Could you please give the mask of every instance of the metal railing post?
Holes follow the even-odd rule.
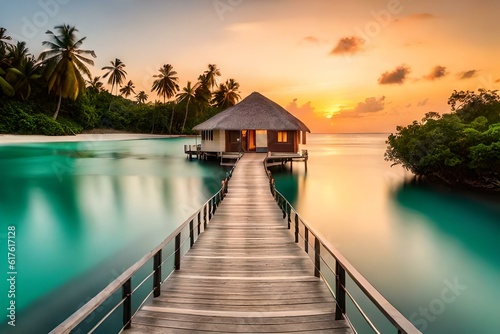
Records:
[[[318,238],[316,236],[315,238],[315,244],[314,248],[315,254],[315,260],[314,264],[315,264],[314,276],[316,277],[320,277],[320,272],[321,266],[320,259],[320,243]]]
[[[175,270],[180,270],[181,251],[181,234],[180,232],[176,235],[175,240]]]
[[[292,228],[291,227],[290,224],[291,221],[290,220],[289,214],[288,217],[287,216],[288,204],[283,197],[284,208],[283,209],[283,219],[287,218],[287,219],[288,229]]]
[[[132,308],[131,298],[132,290],[131,283],[131,279],[129,278],[122,286],[122,299],[124,299],[123,308],[123,328],[128,330],[131,326]]]
[[[305,225],[304,245],[304,249],[307,254],[308,254],[309,244],[309,230]]]
[[[203,209],[203,222],[204,230],[208,229],[207,228],[207,206],[205,205]]]
[[[298,243],[299,241],[299,218],[297,213],[295,213],[295,243]]]
[[[194,220],[191,220],[189,224],[190,246],[190,248],[192,248],[195,242],[194,237]]]
[[[201,233],[201,211],[198,211],[197,217],[198,235],[202,234]]]
[[[346,303],[346,294],[345,290],[346,274],[345,270],[342,266],[338,260],[336,260],[336,273],[337,277],[336,284],[336,312],[335,319],[340,320],[344,318],[344,314],[346,309],[345,305]]]
[[[153,287],[154,292],[153,296],[155,297],[159,297],[161,293],[161,270],[162,254],[162,250],[160,249],[154,256],[153,262],[154,260],[153,268],[154,266]]]
[[[288,229],[291,229],[291,208],[289,206],[288,202],[286,202],[286,207],[285,205],[286,210],[288,225]]]

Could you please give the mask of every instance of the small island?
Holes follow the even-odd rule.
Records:
[[[413,173],[418,177],[427,177],[441,180],[451,185],[463,186],[494,191],[500,191],[500,98],[496,91],[480,89],[478,93],[471,91],[454,91],[448,100],[452,113],[441,115],[436,112],[428,112],[421,122],[415,121],[409,126],[397,126],[397,133],[390,135],[387,141],[388,146],[385,156],[386,160],[402,166]]]
[[[36,57],[30,51],[25,41],[13,41],[5,28],[0,27],[0,134],[41,135],[57,136],[62,135],[72,135],[92,131],[145,133],[158,134],[194,134],[191,128],[223,110],[236,104],[240,99],[239,83],[231,78],[222,83],[217,82],[222,73],[216,64],[209,64],[206,71],[199,75],[197,81],[187,81],[186,86],[180,88],[178,75],[171,64],[163,64],[155,75],[151,74],[151,92],[156,93],[161,100],[147,102],[150,96],[144,91],[137,91],[132,79],[127,81],[126,65],[118,57],[111,61],[109,65],[102,68],[103,76],[93,76],[89,68],[94,65],[94,60],[97,56],[94,50],[82,49],[87,37],[79,37],[77,27],[66,24],[62,24],[46,32],[48,39],[42,43],[47,48]],[[111,88],[108,92],[100,79],[106,79]]]

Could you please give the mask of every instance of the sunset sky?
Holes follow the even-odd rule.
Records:
[[[41,43],[48,38],[45,31],[63,23],[77,26],[81,37],[87,36],[82,49],[93,49],[98,56],[92,69],[93,75],[103,75],[102,67],[118,57],[126,64],[127,78],[135,83],[136,91],[145,90],[153,101],[156,97],[151,91],[152,77],[163,64],[170,63],[178,73],[181,88],[189,81],[195,81],[210,63],[218,65],[222,72],[221,82],[233,77],[240,83],[242,98],[256,90],[275,101],[300,118],[315,132],[394,132],[397,125],[405,125],[431,111],[448,112],[447,99],[454,90],[500,89],[500,0],[309,0],[78,0],[25,0],[3,2],[0,23],[14,39],[26,41],[32,53],[37,56],[43,50]]]

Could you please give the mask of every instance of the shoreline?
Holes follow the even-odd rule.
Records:
[[[175,138],[182,137],[182,135],[162,135],[146,134],[124,133],[88,133],[86,134],[79,134],[71,136],[55,136],[33,135],[22,135],[0,134],[0,145],[12,144],[33,143],[67,142],[101,141],[135,140],[140,139],[156,139]]]

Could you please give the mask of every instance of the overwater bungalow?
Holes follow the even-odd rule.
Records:
[[[234,106],[227,109],[193,128],[201,133],[201,145],[197,148],[202,154],[219,156],[225,153],[246,152],[265,152],[295,153],[299,152],[299,146],[306,143],[306,133],[311,130],[302,122],[276,103],[257,92],[254,92]]]

